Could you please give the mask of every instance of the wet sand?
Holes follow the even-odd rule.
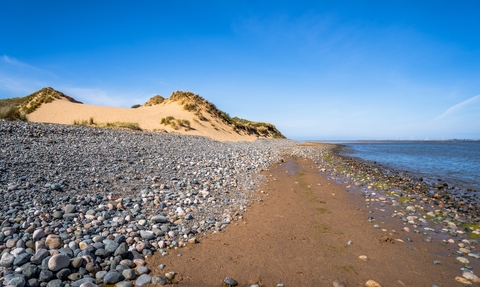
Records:
[[[333,286],[333,280],[341,280],[348,286],[364,286],[368,280],[374,280],[382,286],[463,286],[454,279],[462,273],[458,271],[463,265],[455,260],[457,245],[445,244],[439,237],[430,242],[425,241],[424,235],[403,231],[404,224],[401,220],[389,217],[395,207],[375,205],[366,208],[363,196],[348,191],[346,187],[319,173],[318,168],[312,161],[301,158],[288,158],[286,162],[272,166],[270,170],[264,173],[268,178],[262,185],[258,196],[240,221],[233,222],[223,231],[198,238],[202,243],[168,251],[170,255],[163,257],[157,253],[147,261],[154,275],[163,275],[170,270],[178,273],[174,280],[179,286],[224,286],[222,282],[226,276],[233,277],[242,287],[257,284],[261,286],[275,286],[280,283],[286,286]],[[371,223],[366,219],[373,215],[377,219]],[[156,267],[164,263],[167,267],[163,271]],[[368,257],[366,261],[359,259],[361,255]],[[442,264],[433,264],[437,259]],[[381,225],[378,229],[372,226]]]

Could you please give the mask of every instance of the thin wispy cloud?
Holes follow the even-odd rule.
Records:
[[[476,95],[478,96],[475,96],[452,106],[446,110],[443,114],[435,118],[434,121],[437,121],[445,118],[452,114],[461,110],[475,103],[480,101],[480,95]]]
[[[1,58],[3,62],[14,67],[18,69],[29,70],[29,71],[44,74],[55,77],[57,77],[55,74],[50,71],[36,67],[16,59],[7,55],[3,55]]]

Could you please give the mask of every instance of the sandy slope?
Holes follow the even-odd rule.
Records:
[[[232,130],[232,128],[204,114],[212,122],[194,122],[195,115],[185,110],[176,103],[164,103],[159,105],[148,107],[141,107],[136,109],[128,108],[119,108],[73,103],[63,98],[41,106],[28,116],[29,121],[36,122],[67,124],[72,124],[76,120],[87,120],[92,116],[96,123],[118,122],[131,122],[138,123],[141,129],[150,131],[161,130],[183,134],[198,135],[206,136],[221,141],[252,141],[257,138],[253,136],[240,135]],[[161,125],[160,122],[162,117],[172,116],[178,119],[186,119],[190,121],[193,130],[187,131],[183,128],[176,130],[169,126]]]

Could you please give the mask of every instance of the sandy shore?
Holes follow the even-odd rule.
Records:
[[[462,286],[457,280],[461,274],[462,264],[456,260],[458,245],[445,243],[442,239],[449,238],[440,234],[431,240],[421,233],[408,232],[403,229],[408,226],[404,221],[390,217],[391,213],[401,208],[384,205],[380,202],[366,205],[363,196],[348,191],[346,185],[320,174],[316,165],[310,159],[290,158],[284,163],[273,166],[266,174],[269,179],[264,182],[257,200],[244,215],[243,220],[237,222],[218,234],[208,234],[199,244],[171,251],[169,256],[163,257],[157,253],[147,261],[150,266],[167,265],[163,271],[153,267],[153,273],[161,275],[169,271],[178,272],[175,281],[181,286],[220,286],[226,276],[233,277],[242,287],[257,284],[261,286],[276,286],[281,283],[287,286],[332,286],[334,280],[341,280],[348,286],[364,286],[368,280],[374,280],[382,286]],[[375,216],[375,222],[369,222],[367,218]]]

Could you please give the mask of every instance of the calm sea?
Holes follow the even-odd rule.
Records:
[[[387,168],[391,168],[400,171],[407,171],[413,173],[417,176],[422,177],[427,181],[436,182],[440,179],[450,185],[466,189],[470,188],[476,191],[480,191],[480,141],[388,141],[386,142],[342,142],[346,147],[343,152],[346,155],[364,160],[377,162]]]

